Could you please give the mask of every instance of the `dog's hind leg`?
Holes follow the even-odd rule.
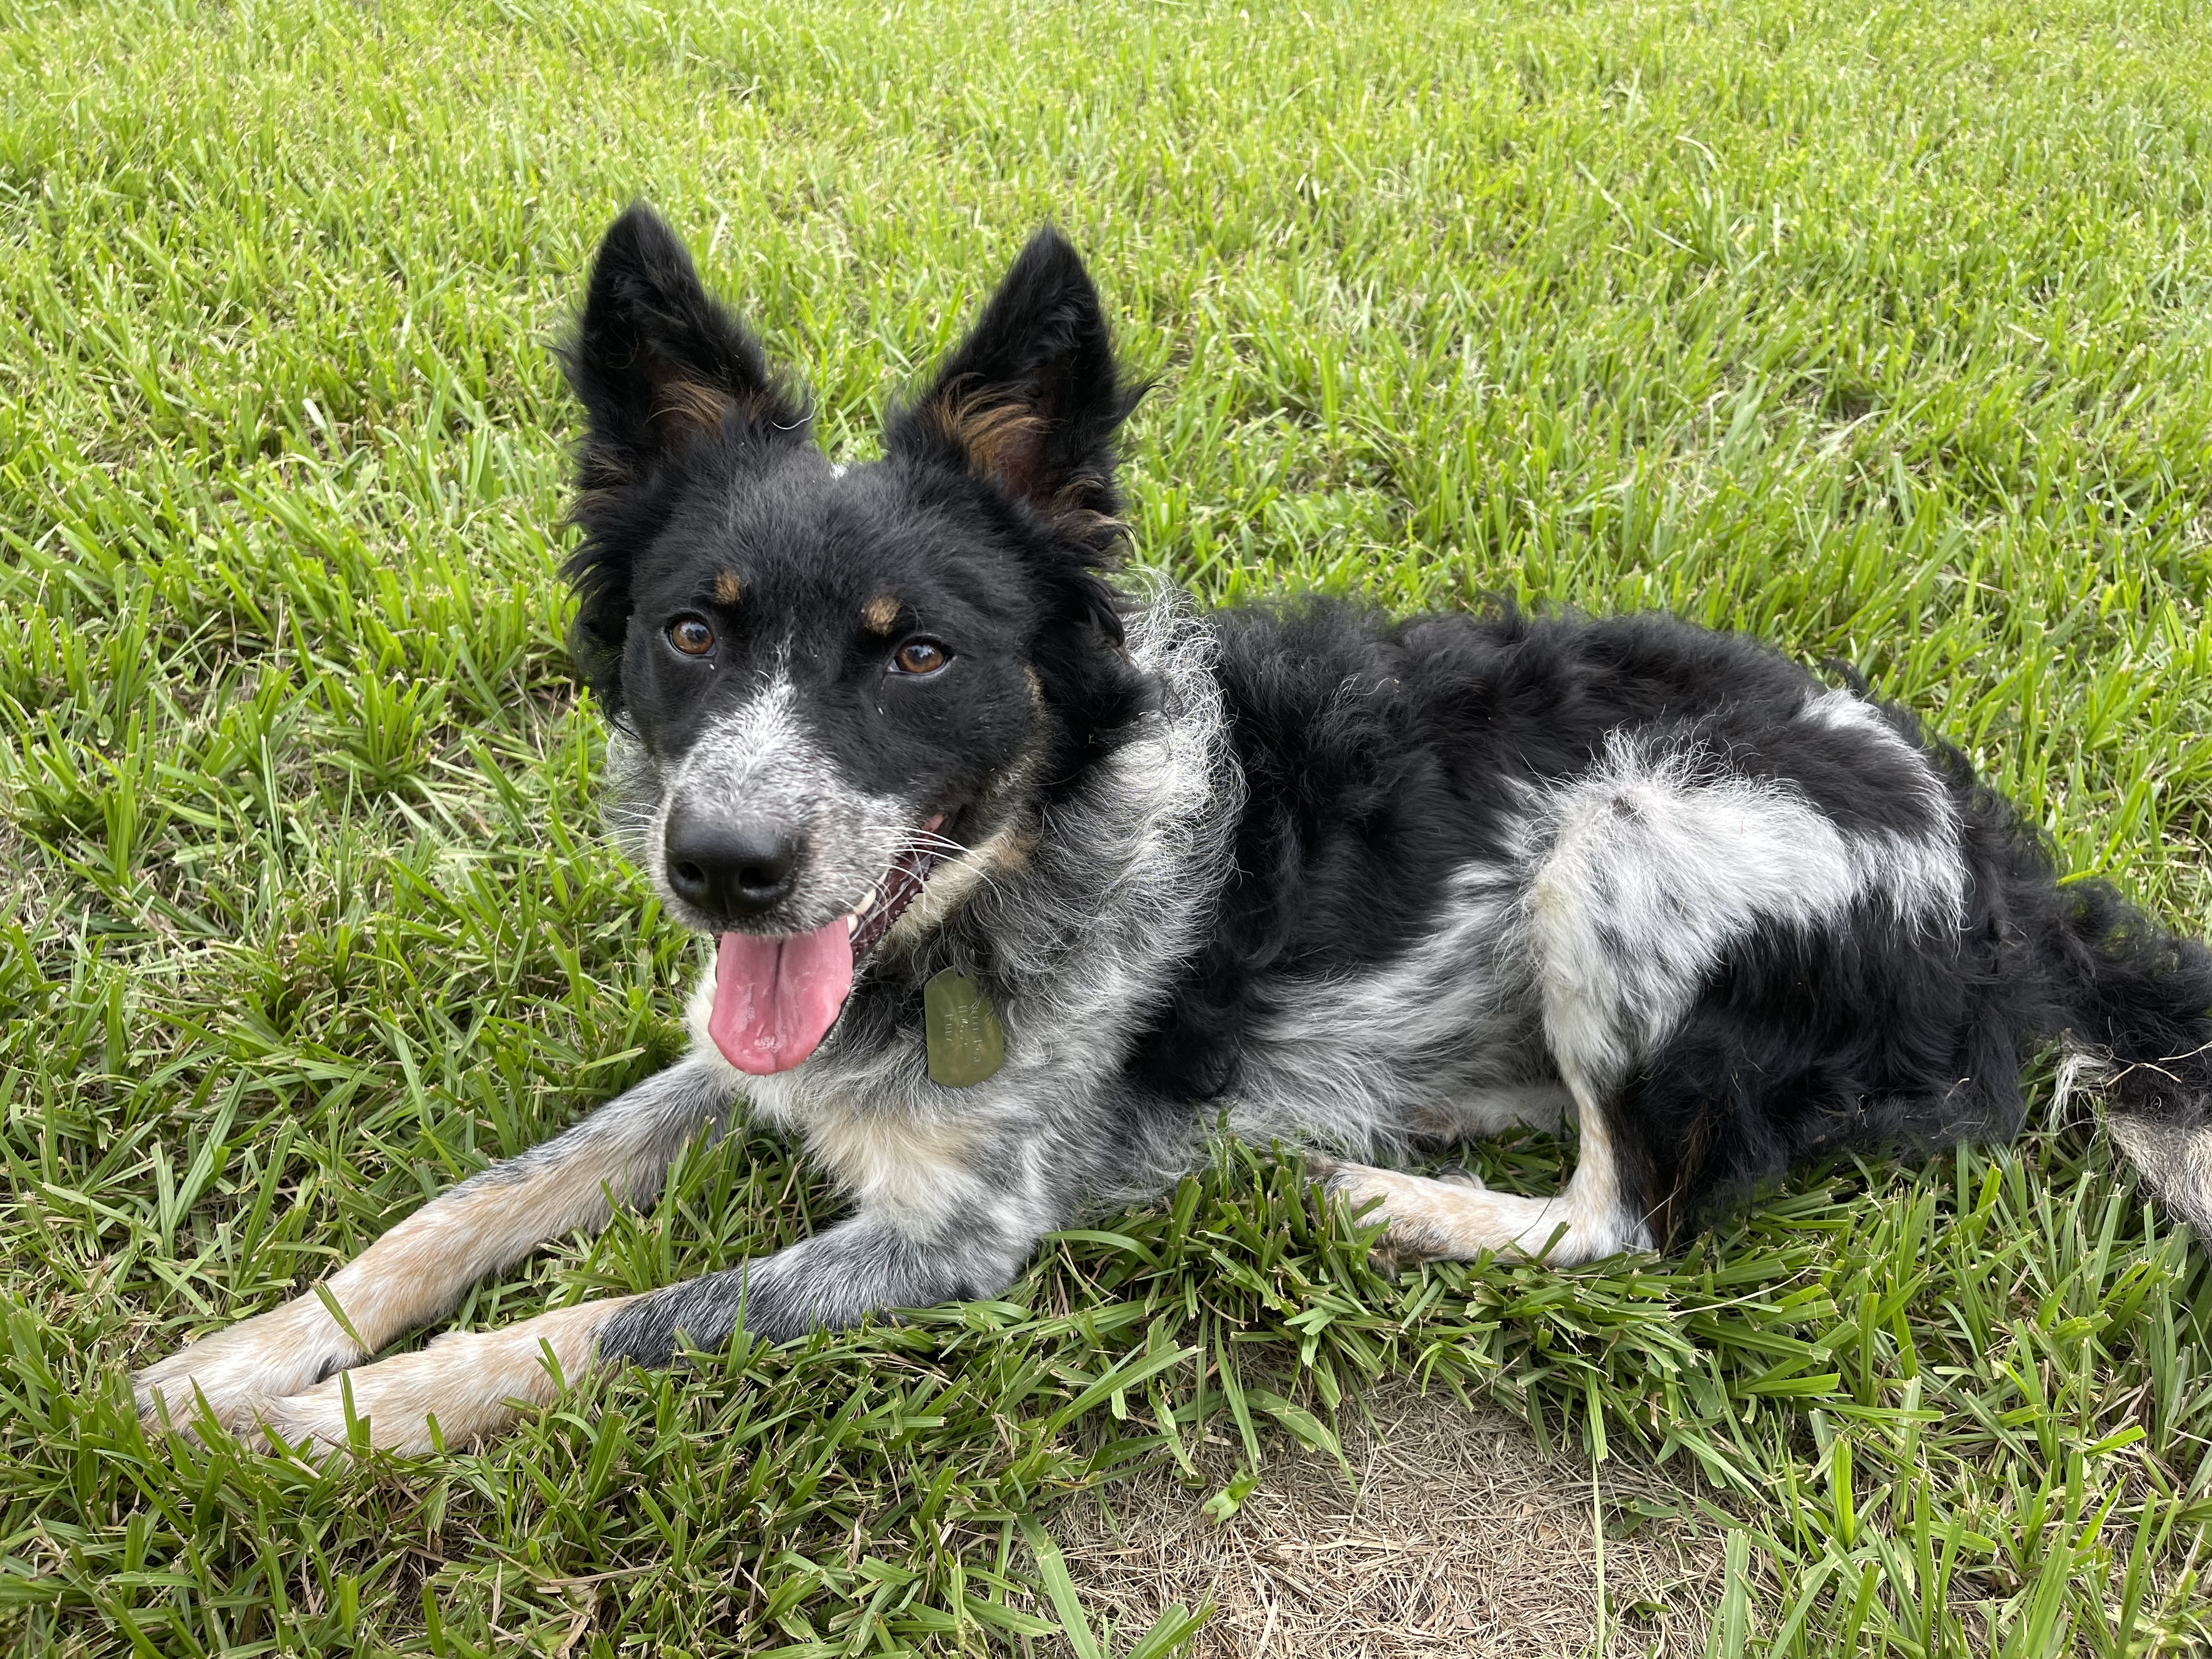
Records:
[[[1631,1249],[1649,1249],[1654,1241],[1636,1199],[1625,1182],[1605,1103],[1583,1086],[1573,1086],[1580,1134],[1577,1168],[1561,1193],[1553,1198],[1538,1199],[1494,1192],[1466,1171],[1433,1178],[1358,1164],[1310,1161],[1326,1176],[1326,1191],[1355,1210],[1376,1199],[1389,1228],[1377,1246],[1378,1255],[1389,1261],[1469,1260],[1487,1252],[1571,1266]]]
[[[1543,1036],[1579,1120],[1580,1151],[1577,1171],[1557,1198],[1536,1200],[1363,1166],[1338,1165],[1328,1176],[1329,1190],[1357,1206],[1378,1198],[1391,1226],[1384,1247],[1409,1258],[1465,1259],[1489,1251],[1572,1263],[1650,1244],[1665,1195],[1644,1192],[1650,1160],[1633,1141],[1644,1126],[1621,1119],[1636,1076],[1680,1027],[1730,946],[1764,928],[1803,929],[1828,924],[1885,874],[1872,844],[1855,844],[1791,787],[1717,772],[1690,754],[1624,748],[1553,804],[1546,850],[1531,870],[1524,912],[1525,948],[1540,1001]],[[1926,895],[1900,894],[1898,904],[1940,909],[1940,882]],[[1941,871],[1944,848],[1932,841],[1923,862]]]
[[[1386,1261],[1468,1260],[1487,1252],[1571,1265],[1654,1243],[1636,1183],[1626,1178],[1612,1116],[1619,1106],[1616,1081],[1635,1045],[1626,1010],[1597,1011],[1587,1006],[1588,988],[1573,971],[1561,971],[1539,957],[1547,1036],[1564,1084],[1537,1086],[1513,1095],[1494,1091],[1475,1103],[1492,1115],[1480,1127],[1489,1131],[1516,1120],[1545,1127],[1559,1121],[1561,1106],[1571,1105],[1580,1131],[1577,1167],[1560,1194],[1545,1200],[1492,1192],[1468,1172],[1433,1178],[1358,1164],[1310,1160],[1326,1176],[1327,1190],[1356,1209],[1376,1199],[1390,1226],[1376,1249]]]
[[[137,1374],[133,1382],[141,1412],[150,1419],[165,1407],[172,1423],[184,1426],[203,1397],[220,1424],[234,1429],[263,1414],[268,1402],[307,1389],[334,1372],[354,1365],[405,1331],[447,1313],[477,1279],[510,1265],[550,1237],[605,1224],[614,1202],[638,1203],[658,1193],[669,1166],[695,1134],[727,1113],[734,1097],[726,1068],[688,1060],[646,1080],[553,1139],[482,1172],[414,1212],[313,1291],[189,1345]]]

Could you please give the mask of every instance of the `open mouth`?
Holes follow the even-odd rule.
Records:
[[[833,1026],[850,991],[855,965],[872,952],[902,914],[921,895],[943,853],[917,840],[899,853],[860,906],[811,933],[776,938],[726,932],[720,936],[709,1036],[732,1066],[751,1075],[768,1075],[790,1069],[809,1057]],[[939,814],[923,826],[923,836],[933,836],[945,820]]]
[[[896,856],[863,906],[844,919],[850,927],[851,954],[856,963],[870,955],[907,908],[921,896],[929,875],[944,855],[931,847],[913,845]],[[925,833],[932,833],[943,820],[941,816],[932,820]]]

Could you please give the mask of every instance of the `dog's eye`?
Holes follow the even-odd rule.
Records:
[[[685,616],[678,618],[667,627],[667,638],[676,650],[689,656],[701,657],[711,651],[715,643],[715,635],[712,628],[706,621],[697,616]]]
[[[914,639],[904,643],[893,656],[894,672],[911,675],[930,675],[940,670],[950,659],[950,653],[938,642],[926,639]]]

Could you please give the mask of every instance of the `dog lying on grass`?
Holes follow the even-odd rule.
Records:
[[[638,206],[606,234],[567,368],[588,417],[576,499],[579,665],[609,714],[617,831],[672,914],[719,943],[690,1009],[690,1054],[555,1139],[441,1195],[311,1293],[194,1343],[137,1376],[145,1411],[343,1445],[347,1401],[380,1446],[422,1449],[489,1434],[586,1369],[720,1346],[740,1326],[773,1340],[1006,1288],[1048,1231],[1159,1194],[1194,1163],[1214,1126],[1365,1159],[1571,1115],[1580,1150],[1562,1192],[1534,1199],[1358,1162],[1318,1163],[1330,1194],[1388,1219],[1385,1248],[1401,1261],[1515,1255],[1570,1263],[1668,1246],[1711,1210],[1823,1153],[2009,1139],[2021,1125],[2023,1060],[2065,1037],[2101,1079],[2114,1138],[2174,1212],[2212,1228],[2212,954],[2154,927],[2099,883],[2058,884],[2039,838],[1904,711],[1819,683],[1760,645],[1661,618],[1384,617],[1321,603],[1202,615],[1174,592],[1125,593],[1114,441],[1137,396],[1117,371],[1097,291],[1066,242],[1040,233],[926,392],[891,419],[880,462],[832,465],[751,336],[708,295],[672,231]],[[852,1198],[848,1218],[774,1256],[644,1295],[587,1303],[368,1365],[369,1356],[539,1244],[654,1194],[679,1152],[740,1106],[797,1135]]]

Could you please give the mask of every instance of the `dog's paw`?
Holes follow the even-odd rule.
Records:
[[[200,1418],[202,1399],[219,1425],[231,1431],[251,1427],[266,1402],[312,1387],[332,1371],[357,1361],[361,1353],[318,1300],[310,1295],[208,1335],[135,1374],[132,1382],[138,1412],[149,1425],[158,1422],[164,1409],[171,1426],[189,1433]]]
[[[1364,1222],[1385,1221],[1387,1230],[1370,1247],[1370,1265],[1388,1277],[1425,1261],[1452,1257],[1457,1253],[1453,1200],[1462,1193],[1486,1190],[1479,1178],[1463,1170],[1434,1179],[1346,1162],[1334,1166],[1323,1185],[1328,1198],[1340,1200],[1347,1214],[1356,1214],[1375,1200],[1380,1206],[1358,1218]]]
[[[353,1419],[365,1425],[368,1445],[418,1455],[436,1449],[429,1423],[434,1415],[441,1441],[453,1446],[504,1427],[514,1414],[500,1397],[483,1398],[483,1370],[471,1350],[483,1339],[458,1333],[435,1340],[425,1349],[343,1371],[296,1394],[264,1402],[257,1413],[268,1431],[295,1448],[320,1451],[349,1446],[349,1396]]]
[[[306,1443],[319,1449],[349,1446],[348,1398],[353,1419],[365,1424],[368,1443],[380,1449],[420,1455],[443,1445],[454,1449],[502,1432],[524,1408],[550,1405],[562,1388],[592,1364],[595,1328],[620,1299],[574,1305],[492,1332],[447,1332],[420,1351],[362,1365],[261,1407],[258,1415],[271,1433],[297,1449]]]

